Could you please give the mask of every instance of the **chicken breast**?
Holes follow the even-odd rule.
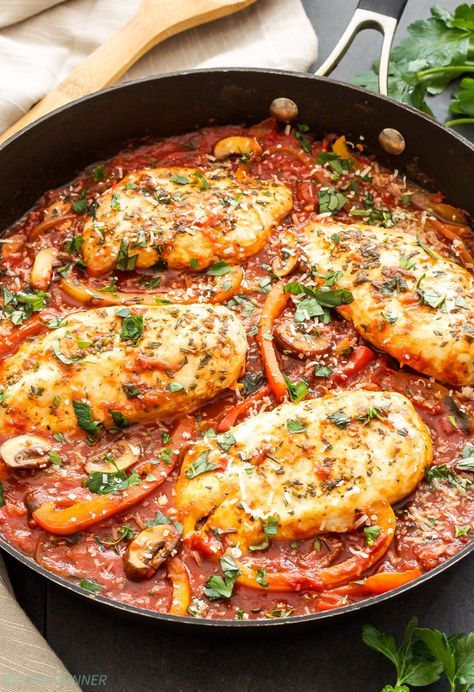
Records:
[[[207,518],[201,531],[224,535],[227,540],[245,552],[249,545],[257,545],[265,538],[261,524],[272,517],[277,539],[300,539],[324,532],[344,532],[352,529],[359,513],[364,513],[375,501],[384,500],[393,503],[408,495],[416,488],[432,458],[432,444],[428,430],[407,398],[395,392],[344,391],[321,398],[297,403],[288,403],[246,420],[224,435],[198,443],[185,457],[177,486],[177,505],[185,534],[191,533],[202,519]]]
[[[115,268],[122,269],[147,268],[162,260],[172,269],[204,270],[219,259],[231,264],[238,263],[261,249],[272,229],[292,209],[292,193],[285,185],[241,175],[221,167],[201,172],[191,168],[176,168],[144,169],[131,173],[100,196],[94,219],[86,221],[83,231],[83,258],[90,272],[97,275]]]
[[[474,281],[469,272],[431,250],[414,236],[392,229],[388,230],[364,225],[346,225],[312,222],[303,229],[302,247],[304,256],[316,274],[335,275],[335,287],[352,291],[354,301],[337,309],[341,314],[352,322],[359,333],[375,346],[422,373],[453,385],[474,385]]]
[[[0,434],[16,434],[20,431],[46,430],[52,433],[77,431],[79,425],[90,434],[102,426],[124,427],[130,422],[173,416],[194,410],[224,389],[234,385],[245,365],[247,344],[242,322],[226,307],[201,304],[122,308],[111,307],[86,311],[67,316],[64,326],[48,332],[21,346],[17,353],[4,360],[0,366],[0,380],[3,386],[4,399],[0,411]]]

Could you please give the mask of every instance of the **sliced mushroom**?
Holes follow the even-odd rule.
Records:
[[[290,319],[283,319],[274,327],[274,336],[280,346],[286,351],[288,351],[297,356],[310,357],[320,354],[328,350],[331,344],[331,340],[328,335],[322,333],[324,328],[319,329],[320,335],[315,336],[298,331],[295,322]]]
[[[49,465],[51,461],[49,454],[53,448],[51,442],[41,437],[30,434],[25,434],[10,439],[4,442],[0,447],[0,455],[7,466],[13,469],[30,469],[43,468]]]
[[[120,440],[113,445],[108,447],[99,454],[94,455],[85,465],[85,470],[89,473],[97,472],[112,473],[118,469],[125,470],[137,462],[140,456],[141,450],[138,444],[129,440]]]
[[[233,155],[259,156],[262,152],[262,148],[258,142],[254,138],[243,136],[232,136],[223,139],[217,142],[214,147],[214,155],[219,161]]]
[[[298,258],[296,237],[293,231],[289,229],[287,229],[280,234],[281,247],[280,245],[280,255],[273,260],[271,265],[273,273],[280,277],[286,276],[293,271],[298,262]]]
[[[173,555],[180,538],[179,530],[172,524],[160,524],[162,525],[153,526],[143,530],[131,541],[124,556],[124,570],[127,578],[133,581],[142,581],[151,578],[158,569],[169,557]]]
[[[23,502],[27,510],[27,515],[29,520],[31,520],[33,512],[35,511],[43,504],[48,500],[48,494],[45,490],[41,489],[37,489],[31,491],[24,496]]]
[[[56,248],[49,247],[39,251],[35,258],[33,266],[30,275],[30,283],[32,287],[38,290],[46,290],[49,286],[51,282],[54,264],[57,258],[57,252]]]

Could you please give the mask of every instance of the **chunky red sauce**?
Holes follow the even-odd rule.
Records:
[[[276,178],[292,187],[295,210],[273,234],[263,250],[243,263],[245,274],[240,290],[226,303],[244,322],[250,346],[242,400],[228,390],[193,415],[195,424],[186,445],[210,429],[216,430],[229,413],[237,422],[277,404],[266,386],[256,335],[260,311],[272,284],[278,279],[271,272],[272,262],[280,256],[282,228],[295,228],[321,211],[318,193],[325,185],[345,195],[349,202],[325,218],[351,223],[356,219],[418,233],[427,244],[458,263],[470,266],[473,237],[466,215],[443,204],[442,194],[431,195],[382,167],[364,151],[363,141],[349,143],[354,165],[348,166],[337,156],[316,164],[318,153],[332,151],[336,135],[317,142],[306,129],[283,129],[271,120],[249,129],[242,126],[212,127],[184,135],[128,147],[112,159],[88,169],[68,185],[46,193],[37,206],[3,236],[0,283],[7,296],[29,288],[30,271],[39,249],[57,247],[60,258],[43,303],[28,319],[4,314],[0,344],[2,358],[14,353],[23,341],[48,328],[40,321],[86,308],[60,288],[61,277],[76,277],[90,288],[116,287],[97,295],[111,295],[113,291],[170,293],[177,295],[193,282],[198,297],[201,278],[159,267],[137,272],[116,272],[96,279],[88,275],[80,261],[80,251],[69,241],[80,233],[87,214],[92,214],[95,197],[130,172],[145,167],[183,165],[206,169],[216,141],[234,134],[256,136],[264,152],[259,158],[233,157],[232,166],[262,179]],[[450,389],[408,369],[401,370],[390,357],[372,350],[347,322],[334,313],[331,323],[320,327],[325,344],[319,356],[308,356],[291,342],[294,306],[290,302],[274,326],[282,338],[276,340],[279,366],[292,383],[307,382],[307,397],[318,397],[337,387],[395,390],[408,396],[429,428],[435,446],[435,466],[416,491],[397,506],[396,536],[384,557],[370,572],[428,571],[461,550],[474,536],[471,473],[456,468],[464,449],[469,457],[470,422],[474,409],[472,388]],[[164,565],[149,579],[138,583],[126,579],[122,557],[131,539],[152,519],[178,521],[173,494],[178,468],[144,501],[82,532],[63,538],[45,533],[28,514],[23,498],[32,491],[41,489],[46,497],[61,497],[62,507],[90,494],[84,487],[84,461],[119,438],[138,440],[144,452],[139,462],[157,458],[180,421],[170,419],[161,423],[133,425],[117,433],[103,432],[92,445],[83,433],[60,438],[59,462],[37,471],[13,471],[3,464],[0,468],[5,501],[0,511],[0,530],[7,541],[47,569],[87,589],[122,602],[157,611],[169,611],[173,588]],[[188,572],[192,594],[188,613],[198,617],[233,619],[286,617],[334,608],[371,597],[363,576],[356,582],[321,592],[274,593],[236,585],[231,598],[209,599],[202,591],[211,574],[223,575],[217,562],[208,560],[184,542],[177,554]],[[326,534],[311,540],[273,543],[259,554],[262,564],[296,570],[300,567],[335,564],[366,545],[366,534],[360,529],[348,534]],[[237,417],[235,406],[250,398],[253,403]],[[296,266],[287,281],[303,274]],[[15,422],[19,434],[26,432],[20,419]]]

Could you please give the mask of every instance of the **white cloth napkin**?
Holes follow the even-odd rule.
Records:
[[[139,0],[0,0],[0,133],[17,120],[37,101],[45,95],[91,52],[129,19],[139,4]],[[146,55],[124,76],[123,80],[184,69],[226,66],[264,67],[306,71],[317,58],[317,38],[299,0],[259,0],[256,4],[239,13],[169,39]],[[39,689],[71,691],[79,689],[62,664],[16,602],[9,588],[2,559],[0,554],[0,692],[14,689],[35,692]]]
[[[0,133],[17,120],[57,84],[90,53],[128,20],[140,4],[139,0],[9,0],[0,0]],[[258,0],[254,5],[238,13],[176,36],[159,45],[144,57],[124,76],[123,81],[154,74],[204,67],[240,66],[277,68],[305,71],[317,58],[317,38],[299,0]]]

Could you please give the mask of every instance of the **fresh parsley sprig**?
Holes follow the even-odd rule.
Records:
[[[389,83],[389,93],[393,98],[411,105],[431,115],[433,113],[427,101],[427,96],[435,96],[443,92],[452,81],[465,76],[451,103],[450,110],[456,117],[448,121],[446,125],[474,124],[474,80],[466,75],[474,73],[474,4],[460,4],[453,13],[435,5],[431,9],[431,18],[416,21],[408,26],[408,35],[392,52],[390,58]],[[353,80],[356,84],[377,91],[378,87],[378,66],[376,62],[369,71],[358,74]]]
[[[466,692],[474,682],[474,632],[449,637],[440,631],[427,628],[418,628],[417,618],[412,618],[408,623],[404,642],[398,648],[394,638],[391,634],[381,632],[373,626],[367,625],[363,627],[362,639],[367,646],[381,653],[392,662],[396,670],[396,680],[394,685],[386,685],[381,692],[410,692],[410,687],[421,687],[437,682],[444,673],[449,683],[451,692]]]

